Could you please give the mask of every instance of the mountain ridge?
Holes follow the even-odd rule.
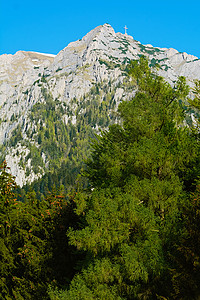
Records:
[[[51,125],[47,117],[36,116],[35,105],[43,112],[43,105],[47,111],[50,104],[55,109],[55,113],[51,118],[60,118],[66,129],[59,129],[69,131],[69,127],[73,125],[78,135],[78,123],[82,124],[81,116],[93,114],[94,122],[89,117],[87,126],[91,126],[92,130],[97,131],[99,127],[106,128],[112,120],[114,114],[120,101],[130,98],[134,92],[129,86],[129,82],[124,83],[127,77],[125,69],[127,64],[132,60],[138,60],[142,54],[149,58],[150,66],[160,65],[159,74],[172,84],[180,76],[185,76],[191,87],[194,79],[200,79],[200,60],[195,56],[185,53],[181,53],[174,49],[154,47],[149,44],[143,45],[132,37],[121,33],[116,33],[108,23],[97,27],[89,32],[80,40],[70,43],[56,55],[33,52],[18,51],[13,55],[0,55],[0,62],[0,142],[2,149],[2,157],[6,159],[17,182],[20,186],[39,178],[44,175],[52,158],[41,147],[39,135],[44,141],[50,133],[48,126],[53,130],[53,119]],[[33,150],[33,145],[36,145],[35,152],[39,152],[42,158],[38,164],[38,170],[32,168],[33,157],[26,159]],[[68,153],[73,141],[69,138],[63,149]],[[60,117],[56,115],[56,109],[61,112]],[[54,138],[60,144],[56,132]],[[86,103],[89,103],[90,110],[89,112]],[[97,106],[93,106],[95,101]],[[100,121],[102,117],[105,121]],[[110,86],[112,81],[112,90]]]

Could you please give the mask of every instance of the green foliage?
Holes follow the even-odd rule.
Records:
[[[16,146],[18,142],[22,141],[23,137],[21,127],[19,124],[12,132],[12,135],[10,139],[5,142],[7,143],[5,143],[7,147],[14,147]]]
[[[200,217],[200,206],[199,189],[199,185],[197,185],[196,191],[191,195],[189,205],[183,210],[184,229],[183,233],[178,237],[176,241],[175,246],[171,252],[171,258],[173,261],[175,267],[171,271],[172,279],[172,283],[174,290],[174,298],[179,299],[198,299],[200,291],[199,287],[200,277],[200,237],[199,227]]]
[[[163,78],[153,73],[145,58],[141,57],[139,62],[132,62],[128,68],[130,78],[126,78],[124,84],[126,91],[136,89],[134,98],[119,105],[118,115],[114,112],[116,105],[115,96],[116,87],[111,81],[95,85],[87,95],[78,100],[72,99],[73,107],[54,99],[46,88],[42,88],[42,102],[35,105],[30,116],[32,129],[27,136],[35,141],[36,146],[27,142],[30,151],[25,160],[31,159],[36,174],[38,167],[48,168],[49,172],[33,186],[36,192],[21,191],[23,202],[15,200],[21,196],[13,194],[15,184],[13,178],[7,171],[5,162],[0,169],[0,299],[50,299],[54,300],[101,299],[197,299],[199,295],[199,268],[200,264],[199,215],[200,206],[198,185],[200,172],[199,141],[198,128],[185,126],[185,108],[184,103],[189,102],[191,107],[198,112],[199,90],[199,82],[195,87],[195,97],[192,101],[187,98],[189,90],[184,77],[180,77],[172,88]],[[76,191],[66,195],[66,189],[75,186]],[[77,175],[84,167],[86,161],[85,177]],[[104,129],[97,136],[95,127]],[[89,142],[93,138],[91,153]],[[45,162],[40,156],[45,153]],[[16,144],[14,133],[12,143]],[[128,47],[124,40],[124,48]],[[45,75],[42,80],[46,84]]]
[[[55,71],[58,72],[63,69],[61,68],[59,68]]]
[[[192,90],[194,97],[193,99],[189,99],[188,101],[189,103],[189,107],[190,107],[198,111],[198,114],[197,115],[199,119],[200,102],[200,80],[195,80],[194,83],[195,85],[193,89]]]
[[[28,89],[24,92],[22,92],[23,94],[28,95],[29,92]]]
[[[146,45],[139,44],[140,49],[144,54],[144,52],[150,55],[154,55],[156,52],[160,52],[163,51],[158,48],[153,48],[144,46]]]
[[[36,199],[34,191],[28,195],[25,203],[16,200],[14,192],[15,183],[11,175],[7,172],[6,163],[1,164],[0,183],[0,299],[48,299],[47,292],[47,287],[49,283],[56,284],[62,284],[73,276],[75,262],[73,252],[73,247],[68,246],[68,241],[66,235],[67,228],[77,222],[77,218],[73,212],[73,202],[70,202],[62,192],[53,191],[45,200],[41,202]]]
[[[180,196],[181,185],[178,176],[182,176],[186,168],[186,164],[195,167],[195,162],[196,149],[191,149],[191,145],[194,141],[187,128],[182,127],[184,112],[178,100],[185,97],[188,91],[183,78],[180,78],[176,85],[172,88],[169,84],[164,82],[162,78],[152,74],[148,66],[147,61],[141,58],[139,66],[135,61],[130,72],[137,83],[138,90],[135,96],[131,101],[123,102],[119,105],[119,112],[123,122],[123,126],[115,125],[110,126],[109,132],[103,132],[94,143],[92,156],[88,163],[86,174],[90,181],[93,187],[106,187],[110,185],[124,187],[130,181],[143,181],[151,185],[152,180],[162,185],[163,184],[163,195],[166,199],[171,192],[166,192],[166,184],[162,183],[164,180],[168,180],[168,187],[172,184],[174,191],[172,199],[177,191],[176,198]],[[177,188],[174,187],[176,182]]]
[[[185,299],[180,289],[184,281],[179,280],[179,268],[177,254],[180,239],[184,238],[185,226],[183,213],[187,206],[188,193],[192,191],[199,174],[198,144],[189,128],[183,127],[184,117],[184,110],[181,105],[186,99],[189,89],[183,76],[172,87],[159,76],[152,73],[145,58],[141,57],[140,61],[131,63],[129,72],[137,89],[135,96],[132,100],[119,104],[119,112],[122,122],[109,127],[109,131],[103,131],[93,143],[91,158],[87,160],[87,167],[85,174],[92,188],[78,193],[75,199],[76,206],[75,211],[82,221],[82,227],[78,229],[68,229],[68,236],[71,244],[76,246],[77,250],[86,252],[86,258],[79,273],[75,275],[68,289],[64,291],[49,292],[51,299],[162,299],[176,299],[181,295]],[[188,273],[184,266],[181,271]]]
[[[42,88],[44,102],[35,104],[30,115],[32,130],[26,133],[28,137],[35,140],[37,147],[27,141],[25,145],[29,148],[30,153],[25,160],[32,159],[31,163],[35,173],[40,172],[39,166],[45,170],[45,176],[41,179],[34,183],[33,187],[38,197],[43,197],[40,195],[48,193],[54,183],[58,187],[63,184],[66,189],[74,185],[78,174],[84,166],[84,161],[90,156],[90,139],[95,137],[96,127],[106,128],[116,120],[116,112],[115,114],[116,103],[114,96],[117,87],[112,87],[111,82],[94,85],[90,92],[79,100],[75,99],[72,100],[73,109],[65,103],[53,99],[52,95],[48,93],[47,88]],[[40,155],[45,155],[45,163]],[[72,118],[75,118],[75,122],[72,123]],[[27,185],[26,191],[31,188]]]
[[[78,230],[69,230],[68,234],[71,244],[76,246],[80,250],[86,251],[90,257],[87,268],[83,269],[82,273],[74,277],[71,283],[69,291],[64,292],[60,299],[86,299],[84,293],[88,293],[92,299],[130,299],[136,296],[141,287],[147,283],[154,274],[159,274],[162,269],[162,254],[161,241],[159,237],[157,225],[153,214],[141,204],[139,200],[135,198],[130,194],[125,194],[119,189],[105,190],[95,191],[89,196],[79,193],[75,199],[77,206],[76,210],[79,215],[85,216],[85,225],[84,229]],[[82,294],[82,289],[86,291]],[[82,204],[86,202],[86,206]]]
[[[107,67],[108,71],[109,69],[113,69],[117,67],[120,67],[120,64],[117,64],[111,61],[103,60],[104,59],[99,59],[99,63],[102,65],[103,64]]]

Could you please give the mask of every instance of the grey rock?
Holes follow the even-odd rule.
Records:
[[[150,45],[143,45],[132,37],[121,33],[115,33],[114,29],[108,24],[104,24],[91,31],[79,41],[72,42],[55,56],[54,55],[31,52],[19,51],[13,55],[0,55],[0,144],[4,143],[11,138],[13,130],[18,126],[22,127],[23,136],[26,140],[26,131],[30,128],[29,115],[30,111],[34,104],[44,101],[42,88],[46,88],[53,98],[70,105],[73,98],[75,98],[79,101],[86,93],[88,93],[94,84],[110,80],[116,84],[123,82],[124,78],[123,72],[120,66],[127,63],[131,60],[137,60],[142,55],[147,56],[152,64],[159,63],[161,67],[159,74],[164,77],[171,83],[180,76],[185,76],[191,86],[194,79],[200,79],[200,60],[195,56],[184,53],[180,53],[174,49],[161,48]],[[26,176],[26,171],[19,166],[19,161],[22,156],[20,145],[18,145],[19,160],[16,157],[16,149],[7,149],[6,161],[11,168],[11,172],[16,176],[17,181],[21,186],[27,182],[31,182],[35,179],[45,173],[43,169],[36,175],[31,169],[31,160],[28,164],[31,171],[31,176]],[[122,98],[131,97],[121,87],[116,90],[115,99],[118,104]],[[74,114],[71,119],[72,124],[76,124],[76,118]],[[66,123],[70,120],[66,115],[62,121]],[[28,149],[24,152],[24,156],[28,155]],[[73,112],[75,108],[72,107]]]

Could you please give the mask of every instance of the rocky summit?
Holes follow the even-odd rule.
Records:
[[[72,173],[80,170],[82,162],[87,154],[89,138],[100,129],[104,129],[117,120],[116,109],[121,100],[130,98],[134,92],[130,86],[126,71],[126,65],[132,60],[138,60],[142,55],[147,56],[152,67],[159,63],[158,73],[172,84],[180,76],[185,76],[191,86],[194,79],[200,79],[200,59],[192,55],[181,53],[174,49],[161,48],[150,45],[143,45],[127,34],[115,33],[114,29],[107,23],[91,31],[81,39],[71,43],[56,55],[19,51],[13,55],[0,55],[0,130],[1,160],[6,159],[12,173],[16,178],[16,182],[21,186],[39,179],[48,172],[54,172],[64,166]]]

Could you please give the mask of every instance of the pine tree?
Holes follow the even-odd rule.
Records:
[[[15,193],[15,182],[13,176],[9,173],[5,161],[0,167],[0,299],[4,300],[17,299],[21,300],[36,299],[48,299],[47,290],[49,283],[60,285],[65,281],[69,281],[74,273],[75,260],[81,256],[78,254],[75,258],[73,246],[69,246],[66,232],[69,226],[73,226],[77,224],[77,217],[73,212],[73,202],[68,199],[62,191],[53,190],[43,201],[39,201],[33,191],[28,194],[25,202],[17,201]]]
[[[185,101],[189,90],[183,77],[179,78],[173,88],[161,77],[151,71],[146,60],[143,56],[139,62],[132,62],[129,72],[136,90],[133,100],[122,102],[119,106],[120,123],[109,127],[109,131],[102,132],[93,143],[93,151],[91,157],[87,162],[87,167],[85,175],[89,180],[91,189],[87,191],[78,193],[74,200],[76,204],[75,212],[82,218],[82,229],[68,231],[70,242],[80,250],[85,251],[87,258],[82,264],[81,272],[74,277],[68,290],[56,293],[50,292],[51,299],[160,299],[164,296],[173,297],[173,287],[168,269],[173,267],[169,259],[171,249],[181,231],[182,217],[182,210],[186,202],[187,193],[191,191],[191,187],[188,182],[195,182],[194,173],[197,179],[198,174],[195,170],[197,159],[196,151],[197,147],[195,139],[188,128],[183,125],[184,111],[180,100]],[[165,284],[161,283],[165,277]]]

